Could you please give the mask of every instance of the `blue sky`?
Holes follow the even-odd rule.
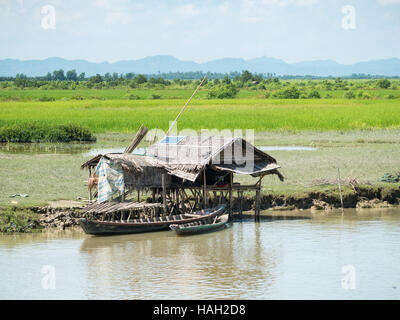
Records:
[[[83,59],[96,62],[137,59],[154,55],[171,55],[183,60],[202,62],[214,59],[228,57],[252,58],[266,56],[285,60],[290,63],[302,61],[331,59],[346,64],[367,60],[400,57],[400,0],[230,0],[204,0],[200,1],[166,0],[129,1],[125,0],[0,0],[0,59],[10,58],[23,59],[42,59],[56,56],[68,59]],[[41,10],[47,4],[55,9],[56,24],[54,29],[43,29],[42,22],[46,15]],[[348,14],[341,11],[345,5],[354,7],[355,28],[343,28],[343,20]]]

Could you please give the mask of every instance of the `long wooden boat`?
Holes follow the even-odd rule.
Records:
[[[199,211],[192,214],[187,214],[166,216],[144,219],[137,219],[117,221],[111,221],[89,220],[85,218],[80,219],[79,223],[85,233],[93,235],[111,235],[122,234],[139,233],[169,230],[169,226],[172,224],[178,224],[194,223],[202,221],[208,221],[217,217],[218,217],[224,213],[227,205],[223,204],[213,208]]]
[[[194,222],[182,224],[173,224],[169,227],[178,234],[181,235],[186,235],[202,233],[214,231],[224,228],[227,224],[229,220],[229,216],[230,215],[226,214],[221,216],[213,218],[214,221],[209,221],[205,220]]]

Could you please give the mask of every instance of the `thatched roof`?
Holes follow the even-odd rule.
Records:
[[[121,154],[107,154],[103,156],[120,162],[125,170],[140,174],[142,167],[151,167],[164,168],[167,173],[174,176],[191,181],[195,181],[198,176],[206,166],[218,171],[223,171],[256,176],[267,174],[277,174],[283,178],[276,169],[280,168],[275,159],[252,145],[241,138],[211,137],[187,137],[166,137],[159,142],[147,148],[144,156],[140,156],[127,153]],[[98,155],[81,166],[83,167],[96,165],[102,155]]]

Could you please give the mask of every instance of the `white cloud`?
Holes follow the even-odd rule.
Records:
[[[226,14],[229,10],[229,3],[227,2],[222,3],[218,8],[219,10],[222,14]]]
[[[111,12],[107,13],[106,19],[106,23],[111,24],[118,24],[127,25],[133,22],[133,18],[128,12],[120,11],[114,11],[116,12]]]
[[[314,5],[319,3],[319,0],[294,0],[292,1],[295,5],[300,6],[309,6]]]
[[[242,17],[240,20],[241,22],[254,24],[263,21],[263,18],[259,17],[252,16],[254,17]]]
[[[382,4],[380,5],[385,5],[400,4],[400,0],[378,0],[378,3]]]
[[[276,6],[285,7],[290,5],[301,6],[309,6],[314,5],[319,3],[319,0],[262,0],[260,4],[272,6],[274,5]]]
[[[93,6],[99,9],[103,9],[105,13],[105,20],[107,24],[112,25],[127,25],[133,22],[133,12],[136,11],[131,5],[128,0],[93,0],[92,3]]]
[[[194,16],[200,13],[200,11],[192,4],[188,4],[178,8],[177,11],[179,14],[187,18],[193,17]]]

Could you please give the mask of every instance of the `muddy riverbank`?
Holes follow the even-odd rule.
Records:
[[[261,210],[264,210],[263,215],[268,215],[268,211],[274,216],[278,216],[280,211],[285,211],[292,210],[294,215],[301,215],[301,210],[310,210],[315,213],[331,211],[341,207],[339,191],[332,189],[308,192],[301,194],[292,194],[288,195],[280,194],[269,194],[265,192],[262,197],[261,206]],[[38,222],[37,227],[48,228],[58,228],[63,229],[79,225],[79,219],[83,217],[82,208],[88,203],[80,201],[55,201],[43,206],[34,206],[22,209],[26,212],[28,211],[38,215]],[[343,202],[344,208],[389,208],[400,204],[400,186],[394,186],[380,187],[366,186],[362,187],[358,186],[356,190],[343,189]],[[244,197],[242,204],[242,211],[251,212],[254,208],[254,196],[250,195]],[[240,209],[240,201],[237,199],[233,199],[234,213],[238,213]],[[216,205],[218,200],[210,198],[210,206]],[[22,211],[17,206],[11,209],[16,213]],[[149,197],[146,201],[150,201]]]

